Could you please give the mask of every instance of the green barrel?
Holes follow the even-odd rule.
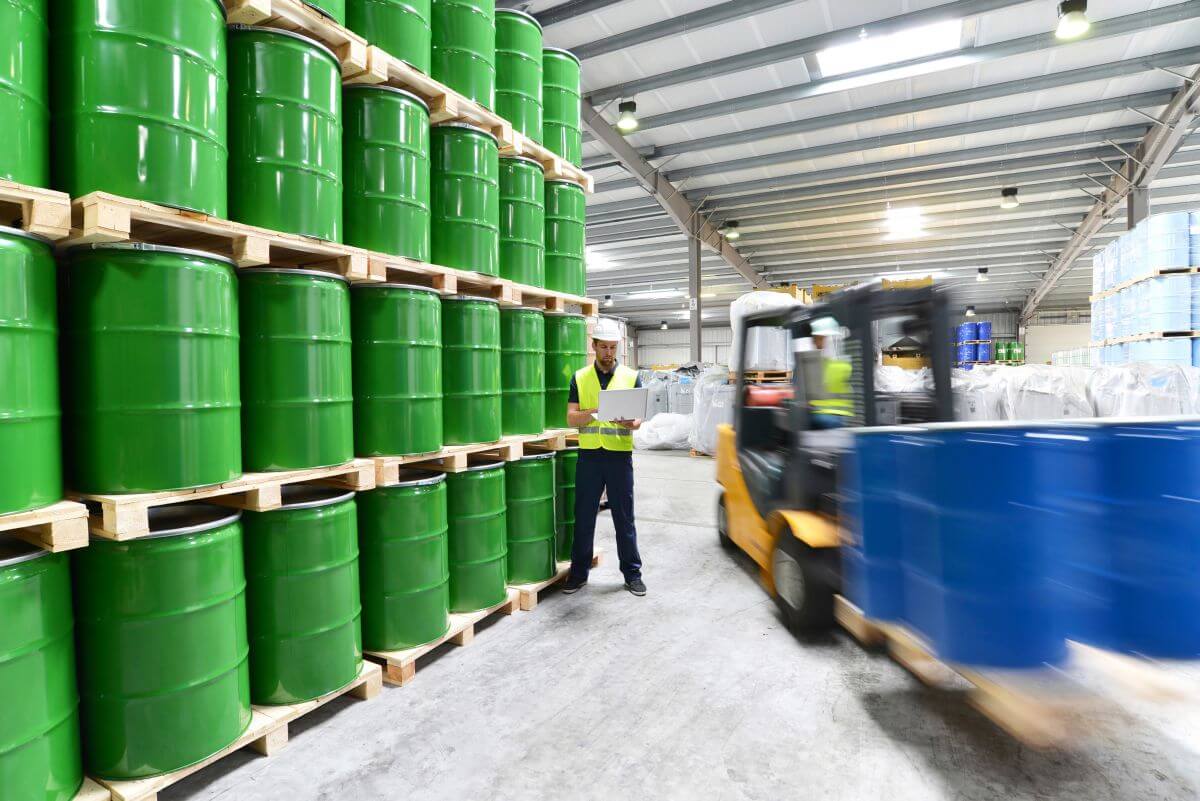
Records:
[[[347,7],[347,24],[349,28],[364,37],[368,42],[381,48],[392,56],[402,60],[426,74],[430,74],[432,40],[431,17],[431,0],[349,0]]]
[[[444,474],[402,470],[400,484],[362,493],[358,497],[361,560],[364,646],[369,651],[400,650],[425,644],[441,637],[449,628],[449,584],[447,494]]]
[[[340,24],[345,25],[347,12],[346,5],[346,0],[303,0],[304,3],[326,16]]]
[[[250,690],[252,703],[270,705],[298,703],[325,695],[350,683],[357,677],[363,660],[360,621],[358,541],[354,492],[311,485],[291,485],[282,487],[282,508],[267,512],[246,512],[243,519],[247,614],[250,649]]]
[[[432,77],[471,100],[490,110],[495,108],[496,78],[496,39],[495,0],[432,0]]]
[[[465,472],[447,474],[447,499],[449,530],[449,607],[451,612],[469,612],[490,607],[503,602],[506,596],[507,572],[506,559],[507,547],[505,469],[503,462],[470,466]]]
[[[545,287],[554,291],[580,296],[586,295],[585,229],[586,221],[586,197],[583,189],[576,184],[562,181],[551,181],[546,183],[545,228]]]
[[[526,456],[520,460],[507,463],[505,468],[508,581],[513,584],[540,582],[552,577],[556,570],[555,462],[553,452]]]
[[[999,362],[1008,360],[1009,343],[1005,341],[993,341],[993,360]]]
[[[582,166],[581,81],[581,65],[579,59],[567,50],[547,47],[543,52],[543,102],[544,108],[543,143],[549,150],[577,166]]]
[[[0,29],[6,33],[0,40],[0,120],[4,121],[6,143],[0,150],[0,178],[37,186],[48,186],[50,178],[48,149],[50,132],[48,82],[48,37],[46,0],[0,0]]]
[[[496,301],[479,297],[456,296],[443,299],[442,305],[443,419],[446,445],[455,445],[498,441],[502,435],[502,405],[500,312]]]
[[[545,314],[546,343],[546,425],[548,429],[567,427],[567,407],[570,383],[574,373],[587,364],[587,320],[580,314],[549,314]]]
[[[58,371],[56,268],[52,245],[43,239],[15,229],[0,227],[0,515],[52,504],[63,498]]]
[[[326,46],[299,34],[275,29],[236,25],[229,30],[229,206],[231,219],[248,224],[338,242],[342,239],[342,99],[340,62]]]
[[[53,0],[51,19],[51,62],[55,67],[52,109],[53,185],[76,198],[97,190],[223,217],[227,216],[226,21],[220,0],[176,0],[168,3],[138,0]]]
[[[529,14],[513,9],[496,10],[496,113],[513,124],[513,129],[541,144],[543,136],[543,27]]]
[[[242,526],[235,511],[202,504],[182,504],[150,508],[150,536],[126,541],[93,540],[88,547],[72,553],[78,651],[84,762],[88,774],[102,779],[125,780],[166,773],[197,763],[232,743],[251,721]]]
[[[239,277],[243,466],[246,471],[292,470],[345,463],[354,457],[350,293],[346,280],[331,273],[285,268],[261,268],[243,271]]]
[[[430,231],[430,174],[429,113],[425,102],[407,91],[389,87],[355,86],[344,89],[344,104],[345,240],[350,245],[427,262],[431,259]]]
[[[380,456],[428,453],[440,450],[443,444],[442,359],[442,306],[438,293],[427,288],[397,284],[356,284],[352,293],[353,363],[355,450],[359,456]]]
[[[120,244],[87,246],[71,250],[60,272],[62,334],[64,431],[68,485],[81,492],[120,493],[177,489],[229,481],[242,473],[237,282],[232,261],[209,254],[162,246]]]
[[[522,157],[505,157],[500,160],[500,184],[499,269],[500,276],[518,283],[538,287],[545,287],[545,239],[546,231],[545,208],[545,181],[543,168],[538,162]]]
[[[11,536],[0,534],[0,651],[0,769],[0,794],[6,799],[26,801],[71,801],[82,783],[69,559],[66,554],[52,554]]]
[[[514,308],[501,310],[502,435],[539,434],[546,429],[545,374],[545,325],[543,313],[535,310]]]
[[[1023,343],[1014,341],[1009,343],[1008,348],[1008,357],[1010,360],[1023,362],[1025,359],[1025,347]]]
[[[558,561],[571,561],[575,521],[574,511],[575,503],[576,470],[579,453],[578,447],[572,447],[555,453],[556,487],[556,553]]]
[[[490,134],[465,123],[443,123],[432,128],[431,157],[432,261],[439,265],[478,272],[494,276],[499,274],[499,220],[500,216],[499,161],[497,140]]]

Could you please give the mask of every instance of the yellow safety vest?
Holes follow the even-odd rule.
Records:
[[[633,450],[633,430],[615,421],[594,421],[579,430],[579,448],[586,450],[602,449],[612,451],[629,452]],[[580,409],[593,409],[599,406],[600,383],[594,365],[589,364],[575,373]],[[636,371],[618,364],[607,389],[631,389],[635,387],[638,375]]]
[[[824,365],[824,372],[825,392],[835,397],[813,401],[812,405],[817,413],[841,416],[853,416],[853,400],[849,397],[850,389],[851,366],[848,361],[833,359],[826,359]]]

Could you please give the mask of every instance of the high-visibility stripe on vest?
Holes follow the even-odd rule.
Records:
[[[612,421],[594,421],[579,430],[579,448],[586,450],[602,449],[612,451],[632,452],[633,448],[632,429]],[[600,381],[593,365],[588,365],[575,373],[580,409],[593,409],[599,406]],[[606,389],[631,389],[635,387],[638,376],[637,372],[622,365],[618,365]]]

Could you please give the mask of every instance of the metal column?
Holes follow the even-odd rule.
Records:
[[[689,285],[688,301],[689,309],[689,326],[690,360],[694,362],[702,362],[702,318],[701,293],[701,244],[699,239],[694,236],[688,239]]]

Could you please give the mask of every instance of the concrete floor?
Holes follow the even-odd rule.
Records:
[[[515,801],[609,799],[895,801],[1058,799],[1077,801],[1196,799],[1200,785],[1200,712],[1191,687],[1200,688],[1200,675],[1190,668],[1179,675],[1184,692],[1127,675],[1123,695],[1135,699],[1110,708],[1089,726],[1094,735],[1070,753],[1040,753],[1018,745],[970,708],[957,693],[924,689],[885,656],[866,652],[839,632],[802,642],[785,630],[746,560],[721,551],[715,535],[714,462],[677,453],[638,453],[636,458],[638,522],[649,596],[638,600],[622,590],[607,515],[597,531],[607,559],[584,591],[571,597],[548,592],[535,612],[495,618],[466,650],[447,646],[420,665],[415,683],[366,703],[341,698],[292,725],[292,741],[271,759],[240,751],[159,795],[162,800],[268,801],[400,799],[407,801]],[[1108,674],[1098,682],[1106,691],[1115,679]]]

